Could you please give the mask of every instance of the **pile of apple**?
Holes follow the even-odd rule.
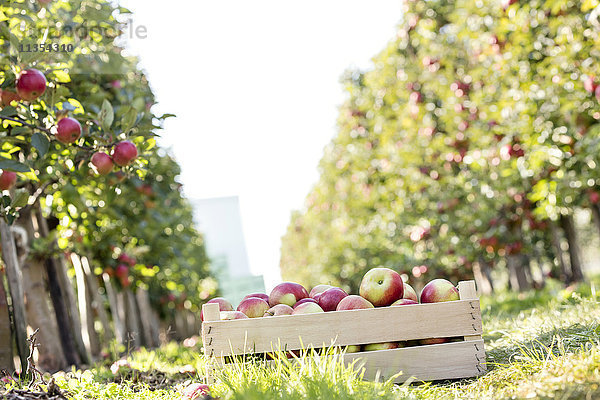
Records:
[[[207,302],[219,304],[220,320],[228,320],[302,314],[307,314],[391,306],[408,306],[421,303],[430,303],[459,300],[459,294],[457,289],[451,282],[444,279],[435,279],[431,281],[424,287],[419,296],[411,286],[403,281],[400,275],[392,269],[379,267],[370,270],[363,276],[358,295],[350,295],[340,288],[324,284],[315,286],[309,293],[301,284],[290,282],[285,282],[276,286],[269,295],[261,293],[255,293],[245,296],[235,310],[230,302],[221,297],[212,299]],[[451,338],[424,339],[417,343],[410,342],[377,343],[363,346],[364,351],[396,348],[417,344],[432,344],[448,342]],[[359,351],[359,346],[349,346],[348,351]]]

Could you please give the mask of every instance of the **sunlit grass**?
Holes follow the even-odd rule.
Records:
[[[218,373],[212,388],[213,395],[225,399],[248,399],[475,399],[518,398],[587,399],[600,398],[600,307],[596,291],[599,279],[594,279],[592,284],[564,290],[558,283],[550,283],[543,291],[518,294],[506,292],[482,299],[483,322],[489,372],[480,378],[445,382],[394,385],[390,382],[372,382],[362,380],[358,364],[346,365],[330,350],[324,354],[311,353],[312,357],[288,359],[284,353],[277,353],[271,362],[251,362],[245,358]],[[188,347],[172,343],[154,351],[142,350],[132,353],[128,358],[133,374],[128,373],[116,378],[109,370],[109,364],[101,364],[89,371],[56,375],[57,383],[76,399],[167,399],[180,398],[178,387],[203,378],[207,363],[199,343]]]

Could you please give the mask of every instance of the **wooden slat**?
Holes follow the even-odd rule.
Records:
[[[401,372],[403,373],[394,379],[395,383],[405,382],[410,379],[414,381],[427,381],[464,378],[483,375],[485,371],[485,353],[483,349],[483,340],[464,342],[455,342],[442,344],[419,346],[387,350],[343,354],[343,362],[348,365],[356,360],[356,369],[364,368],[364,379],[384,381]],[[215,360],[213,367],[218,368],[230,368],[237,364],[226,364],[223,359]],[[268,366],[273,366],[280,361],[274,360],[272,361],[262,361]],[[339,355],[334,355],[330,357],[339,357]]]
[[[471,280],[469,281],[463,281],[459,282],[458,288],[461,301],[462,300],[471,300],[475,299],[479,302],[477,295],[475,282]],[[481,334],[476,334],[474,335],[465,335],[464,338],[465,341],[478,341],[482,339]],[[479,309],[475,310],[471,310],[471,314],[473,318],[477,317],[481,318],[480,311]],[[484,357],[483,361],[481,365],[484,371],[488,369],[487,368]]]
[[[214,303],[207,303],[202,306],[202,313],[205,323],[202,324],[202,340],[204,345],[205,355],[209,357],[209,361],[206,365],[206,373],[205,377],[208,384],[213,384],[215,380],[214,381],[215,370],[224,364],[224,358],[220,355],[214,353],[214,349],[212,345],[214,338],[212,334],[213,327],[208,322],[219,321],[220,319],[220,309],[218,304]]]
[[[403,382],[411,378],[424,381],[464,378],[482,375],[485,371],[485,353],[482,340],[459,342],[433,345],[410,347],[390,350],[345,354],[344,361],[349,362],[359,358],[359,365],[364,364],[365,372],[364,378],[370,380],[379,376],[380,382],[388,379],[397,373],[402,372],[400,376],[396,378],[395,382]]]
[[[267,352],[280,349],[294,350],[312,346],[316,348],[330,345],[335,341],[336,346],[442,337],[481,335],[482,329],[479,301],[475,299],[438,303],[333,312],[314,314],[222,321],[209,321],[206,317],[203,326],[203,336],[206,354],[210,356],[223,356],[248,352]]]

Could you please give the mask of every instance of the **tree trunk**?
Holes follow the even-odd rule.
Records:
[[[45,371],[54,372],[66,368],[67,364],[60,339],[55,315],[49,304],[49,294],[46,289],[44,261],[28,258],[23,264],[23,283],[26,301],[27,319],[30,327],[34,330],[39,329],[37,336],[40,345],[37,349],[38,356],[37,363],[38,368]],[[26,230],[30,244],[35,238],[35,228],[33,224],[31,212],[25,210],[17,222]]]
[[[6,269],[7,278],[12,307],[13,319],[15,327],[17,346],[21,363],[21,368],[23,372],[27,367],[27,360],[29,353],[27,338],[27,325],[24,301],[24,294],[22,282],[22,273],[18,263],[17,253],[12,233],[10,227],[2,217],[0,217],[0,236],[2,247],[2,255]]]
[[[0,371],[4,370],[10,373],[14,371],[13,355],[12,348],[11,321],[10,317],[6,293],[4,287],[4,274],[0,268]]]
[[[88,294],[88,287],[85,275],[79,256],[74,253],[71,253],[71,261],[75,271],[76,277],[79,314],[81,319],[82,329],[82,338],[87,352],[97,357],[100,353],[100,349],[99,338],[95,330],[94,321],[90,298]]]
[[[63,275],[57,266],[56,260],[50,259],[46,259],[45,264],[51,300],[53,304],[57,322],[59,335],[66,360],[69,365],[80,366],[81,362],[80,354],[77,350],[77,343],[75,339],[80,334],[80,330],[74,329],[69,312],[69,307],[76,307],[69,300],[68,293],[65,289],[65,284],[61,285],[61,279]],[[47,237],[49,232],[46,220],[42,214],[41,208],[38,202],[38,206],[36,211],[38,231],[42,237]],[[84,359],[86,363],[89,359]]]
[[[147,291],[139,287],[135,295],[140,312],[142,332],[146,346],[151,347],[158,347],[158,332],[153,322],[153,317],[151,313],[151,309]]]
[[[550,224],[551,230],[552,245],[554,249],[558,263],[560,276],[559,277],[561,281],[566,283],[570,283],[572,278],[566,262],[564,258],[564,253],[561,246],[561,235],[559,229],[555,223],[551,222]]]
[[[122,320],[119,311],[117,297],[110,280],[110,276],[106,273],[103,273],[102,276],[108,300],[114,326],[114,329],[117,342],[121,344],[125,344],[125,335]]]
[[[596,227],[600,234],[600,204],[592,204],[591,207],[592,211],[593,219],[595,223]]]
[[[532,288],[528,279],[525,267],[523,263],[523,257],[519,254],[507,255],[507,264],[509,272],[509,278],[511,287],[513,290],[522,291]]]
[[[477,262],[473,263],[473,268],[474,276],[477,282],[477,286],[481,293],[486,294],[491,294],[493,291],[493,284],[491,279],[490,268],[488,263],[482,258]]]
[[[99,318],[103,328],[103,333],[102,335],[103,343],[107,345],[114,338],[104,304],[105,304],[100,294],[97,278],[92,269],[86,256],[81,258],[82,267],[86,276],[86,281],[90,291],[90,295],[92,299],[92,306]]]
[[[125,318],[126,323],[127,335],[131,348],[139,348],[141,345],[142,339],[140,336],[140,329],[138,319],[138,315],[137,308],[135,304],[135,300],[133,294],[130,289],[124,289],[123,293],[124,297],[123,299],[124,303],[125,313],[126,317]]]
[[[582,269],[581,254],[577,238],[573,217],[572,215],[561,215],[560,220],[561,226],[565,233],[565,236],[569,245],[569,254],[571,267],[572,281],[576,282],[580,282],[584,280]]]

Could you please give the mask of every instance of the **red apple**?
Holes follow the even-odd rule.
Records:
[[[116,144],[113,150],[112,158],[115,164],[121,166],[125,166],[129,164],[137,157],[138,153],[136,146],[132,142],[128,141],[124,141]]]
[[[75,119],[68,117],[63,118],[58,122],[55,136],[57,140],[64,144],[70,144],[75,142],[81,135],[82,129],[80,123]]]
[[[458,300],[460,299],[458,290],[456,288],[450,281],[443,279],[434,279],[425,286],[421,292],[421,303],[429,303],[449,301]]]
[[[598,86],[595,81],[594,77],[590,76],[588,76],[584,81],[584,88],[587,92],[592,93],[594,93]]]
[[[39,71],[35,69],[28,69],[21,73],[16,82],[16,90],[21,99],[29,101],[33,101],[42,95],[45,91],[47,82],[45,76]]]
[[[325,284],[322,284],[315,286],[310,292],[308,297],[315,298],[315,296],[322,293],[328,289],[332,288],[333,286]]]
[[[9,105],[13,101],[20,101],[21,99],[19,95],[13,92],[5,90],[0,90],[0,106],[4,107],[5,106]]]
[[[333,287],[320,294],[318,301],[319,306],[326,312],[331,311],[335,311],[340,301],[349,295],[341,288]]]
[[[259,298],[255,297],[251,297],[244,300],[238,305],[237,310],[243,313],[250,318],[254,318],[263,317],[265,313],[269,308],[269,304],[265,301]]]
[[[519,0],[502,0],[502,6],[505,11],[510,5],[511,5],[517,2]]]
[[[294,309],[292,315],[307,314],[320,313],[324,312],[322,308],[317,304],[312,302],[307,302],[300,305]]]
[[[392,304],[391,306],[410,305],[413,304],[419,304],[419,303],[411,299],[402,298],[404,299],[400,299],[393,303]]]
[[[406,283],[404,283],[404,291],[403,298],[405,299],[409,299],[413,300],[418,303],[419,300],[416,292],[412,286]]]
[[[386,350],[395,349],[399,347],[397,342],[386,342],[382,343],[378,343],[368,344],[364,345],[363,351],[371,351]]]
[[[182,395],[184,400],[199,400],[204,399],[207,394],[208,396],[210,392],[210,388],[208,385],[199,383],[192,383],[184,389]]]
[[[279,304],[272,307],[268,310],[265,312],[264,316],[274,316],[287,315],[291,315],[293,312],[293,308],[287,305],[283,304]]]
[[[418,342],[422,345],[440,344],[449,342],[449,339],[447,338],[431,338],[429,339],[423,339]]]
[[[309,297],[308,293],[304,287],[299,284],[291,282],[285,282],[276,286],[271,292],[269,296],[269,303],[272,307],[278,304],[284,304],[292,306],[298,301],[304,298]]]
[[[205,304],[210,304],[215,303],[219,305],[219,311],[233,311],[233,307],[231,303],[229,301],[222,297],[218,297],[210,300]],[[201,318],[202,322],[204,320],[203,316],[203,312],[201,310]]]
[[[367,300],[360,296],[356,295],[350,295],[343,298],[339,303],[336,309],[336,311],[374,308],[373,304]]]
[[[126,265],[122,264],[120,264],[116,267],[115,272],[115,276],[119,278],[123,278],[128,276],[129,270],[129,269]]]
[[[17,179],[17,175],[14,171],[3,170],[2,174],[0,176],[0,191],[5,190],[10,190],[16,183]]]
[[[254,297],[259,298],[267,302],[269,301],[269,296],[263,293],[255,293],[245,296],[242,300],[242,301],[248,298]]]
[[[92,155],[91,159],[91,163],[96,167],[96,169],[100,175],[105,175],[113,171],[114,164],[111,158],[108,154],[101,152],[97,152]]]
[[[221,311],[220,314],[220,320],[227,320],[244,319],[248,319],[248,316],[247,316],[243,313],[239,311]]]
[[[404,291],[404,284],[401,277],[397,272],[387,268],[378,267],[380,268],[374,268],[367,272],[364,276],[361,283],[359,292],[361,296],[369,301],[376,307],[387,306],[391,304],[395,301],[403,297]]]
[[[310,298],[305,298],[300,300],[294,304],[293,309],[294,309],[298,306],[305,303],[309,302],[317,304],[319,303],[314,299]]]

